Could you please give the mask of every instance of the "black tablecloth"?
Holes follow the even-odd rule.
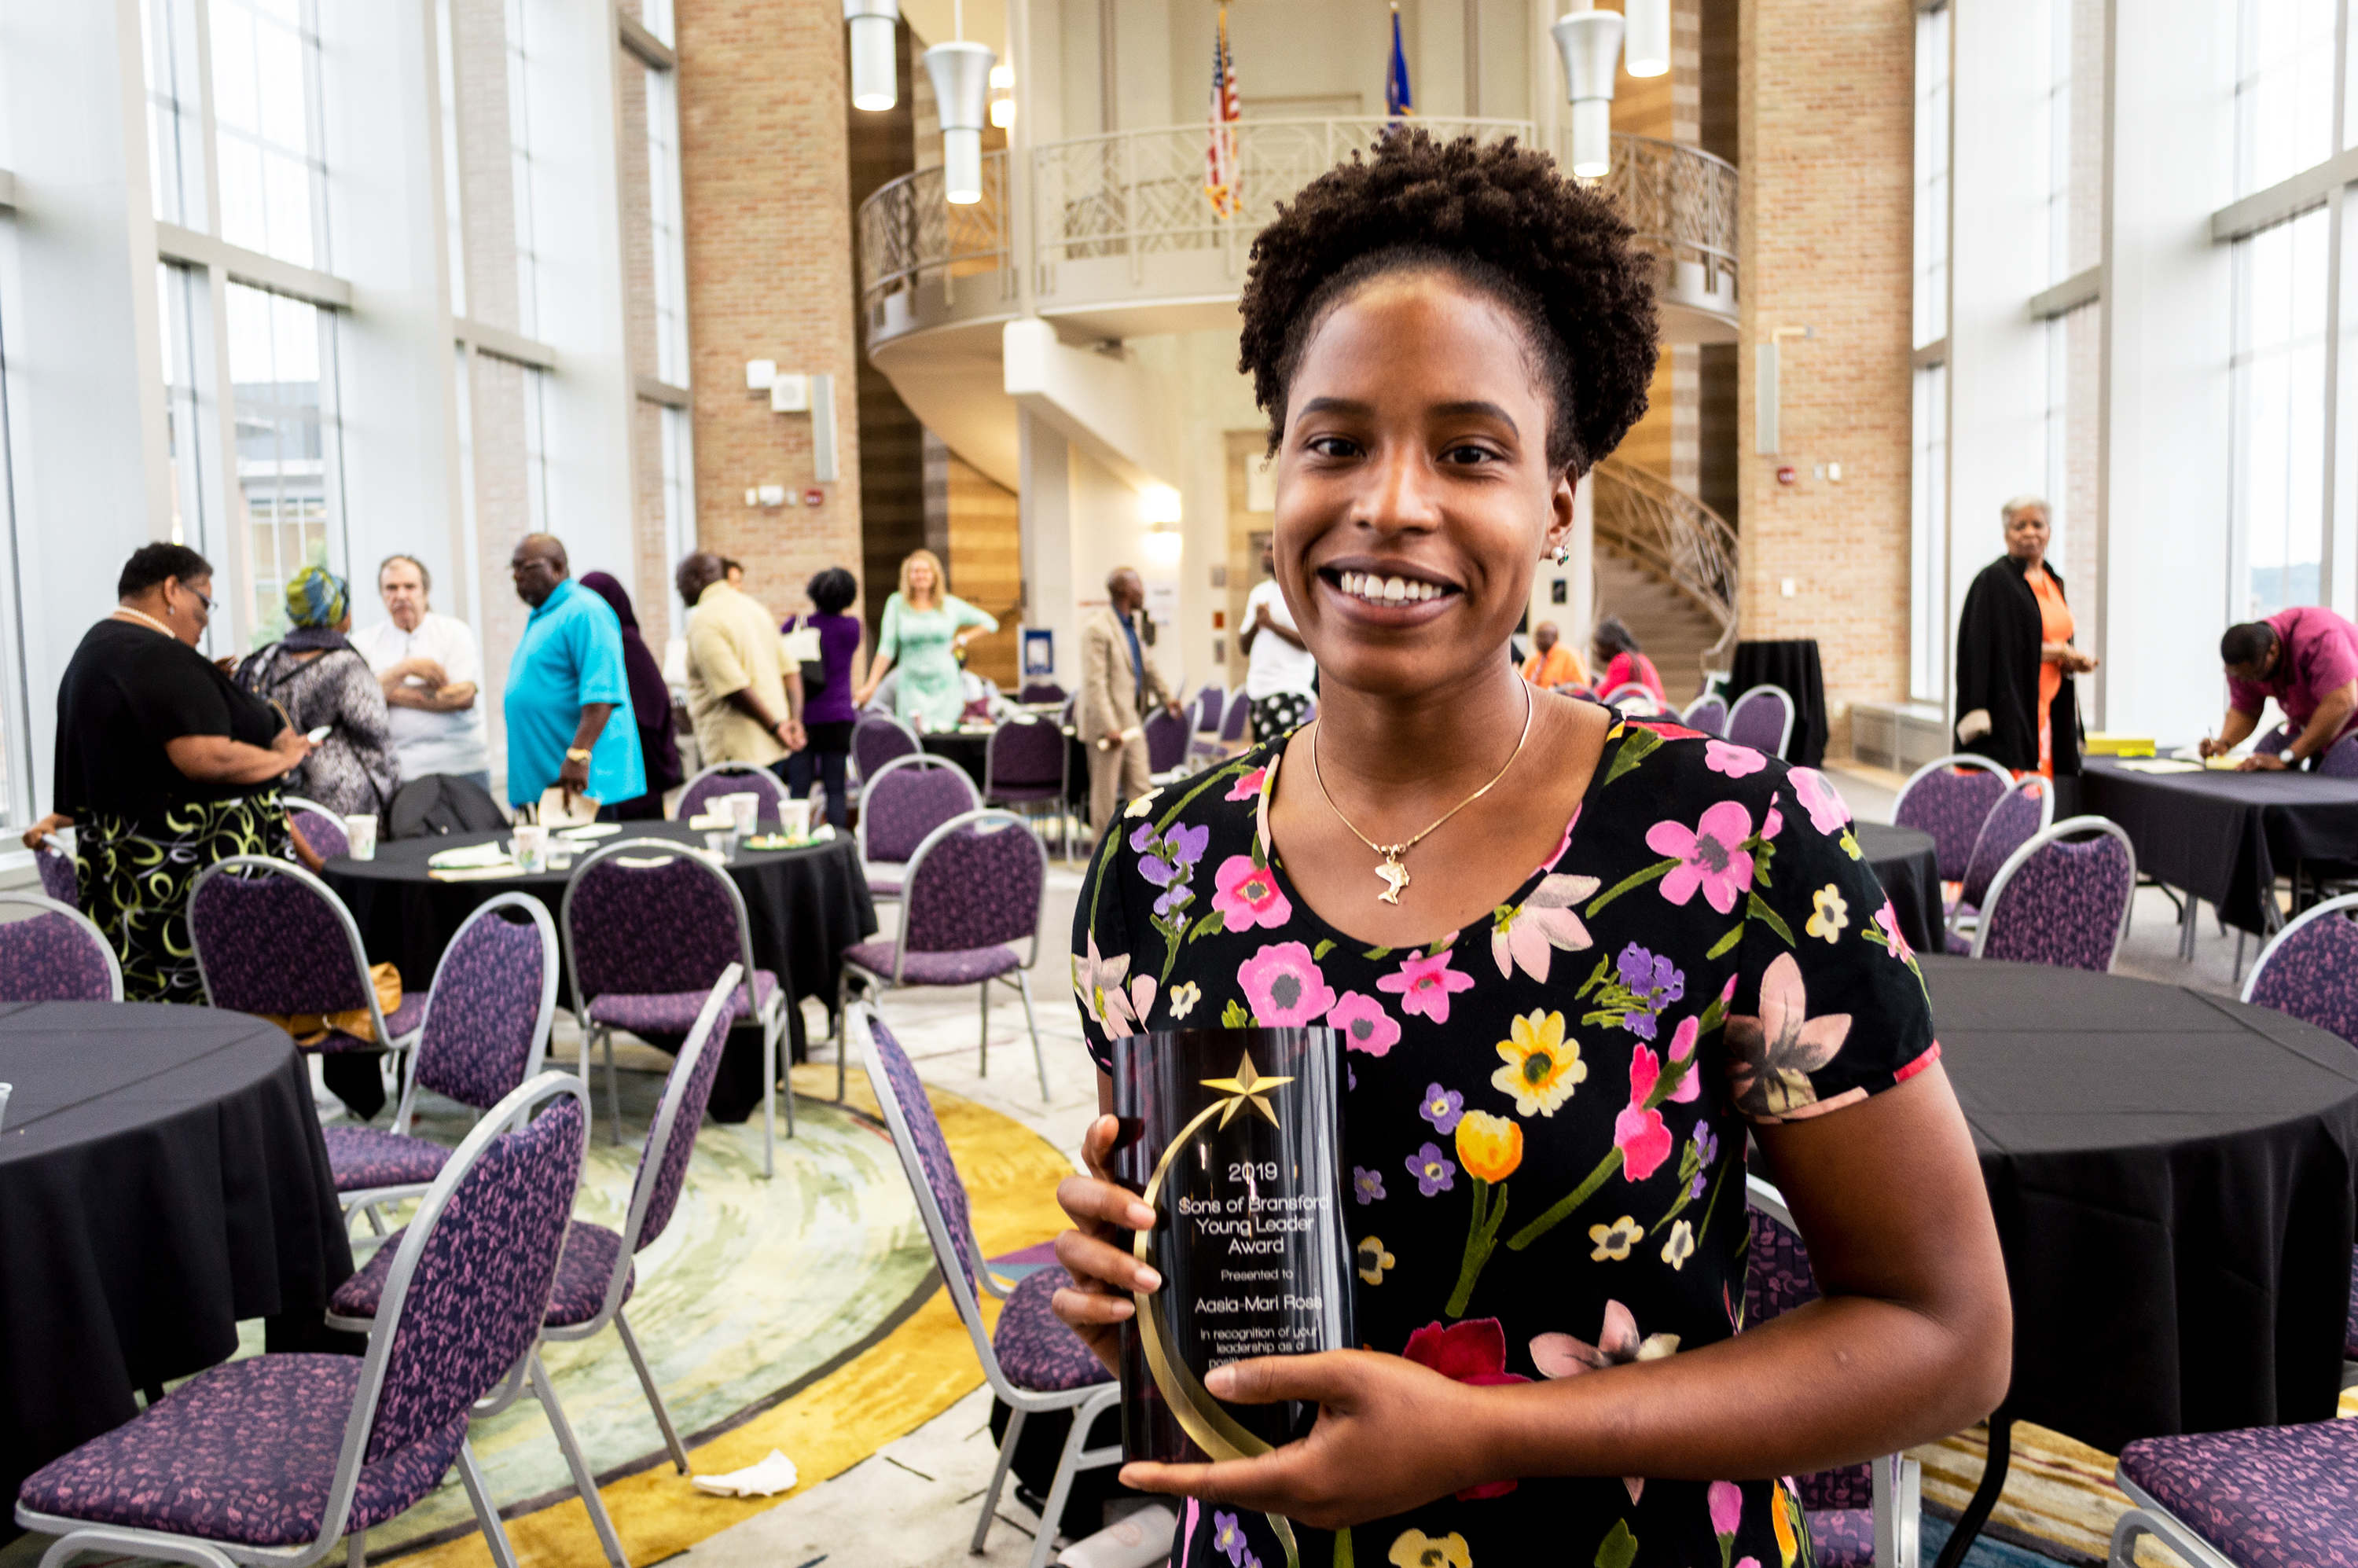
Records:
[[[1819,646],[1814,639],[1740,642],[1736,645],[1726,695],[1730,708],[1743,693],[1761,684],[1782,687],[1795,702],[1794,723],[1785,752],[1785,761],[1814,768],[1823,765],[1829,734]]]
[[[1942,952],[1940,937],[1944,924],[1942,889],[1938,871],[1936,841],[1931,834],[1916,829],[1885,824],[1858,822],[1852,827],[1865,858],[1891,899],[1901,935],[1918,953]]]
[[[2351,1238],[2358,1228],[2358,1048],[2291,1017],[2180,988],[2063,968],[1934,957],[1922,961],[1946,1066],[1973,1131],[2006,1257],[2015,1317],[2013,1379],[2005,1411],[2115,1453],[2136,1438],[2328,1419],[2335,1412],[2349,1301]]]
[[[43,1465],[136,1414],[135,1390],[195,1373],[233,1354],[239,1320],[298,1314],[315,1327],[330,1294],[353,1270],[306,1068],[285,1032],[249,1015],[143,1003],[0,1004],[0,1080],[15,1086],[0,1140],[0,1500],[12,1504],[22,1480]],[[0,1509],[0,1540],[17,1534],[11,1513]]]
[[[2111,758],[2089,758],[2081,787],[2084,811],[2108,817],[2124,827],[2135,847],[2139,871],[2214,903],[2228,923],[2253,933],[2266,932],[2264,900],[2278,876],[2303,863],[2358,861],[2358,783],[2290,771],[2245,773],[2216,770],[2157,775],[2129,771]]]
[[[843,949],[872,935],[877,928],[872,899],[849,837],[813,847],[774,851],[741,850],[726,870],[745,898],[754,963],[775,972],[790,998],[817,997],[832,1009]],[[511,890],[532,892],[557,920],[570,871],[497,880],[449,881],[429,879],[426,861],[436,851],[506,838],[503,832],[382,842],[373,861],[330,860],[324,876],[354,914],[370,959],[397,964],[406,990],[427,988],[443,949],[469,914],[493,896]],[[623,824],[623,836],[701,843],[703,836],[684,823],[657,820]],[[798,1009],[788,1008],[794,1060],[805,1056],[804,1029]],[[733,1102],[742,1095],[715,1087],[716,1116],[733,1120]],[[732,1037],[726,1076],[735,1085],[743,1073],[734,1061],[746,1049]],[[560,977],[559,1006],[571,1005],[570,976]],[[616,839],[598,839],[577,852],[585,855]],[[758,1085],[758,1043],[750,1067]]]
[[[987,752],[990,735],[958,732],[928,732],[920,737],[925,752],[956,762],[972,779],[979,792],[985,787]],[[1085,812],[1087,804],[1088,776],[1087,750],[1076,735],[1068,732],[1065,737],[1066,751],[1066,798],[1068,806]]]

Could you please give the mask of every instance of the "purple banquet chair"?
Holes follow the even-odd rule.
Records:
[[[1920,1556],[1921,1478],[1919,1463],[1896,1453],[1865,1463],[1795,1477],[1818,1568],[1917,1568]],[[1806,1250],[1779,1191],[1758,1176],[1747,1176],[1747,1217],[1749,1227],[1743,1324],[1751,1328],[1818,1298],[1820,1294]]]
[[[782,806],[791,797],[786,787],[771,770],[740,762],[720,762],[700,769],[687,784],[674,813],[675,820],[688,821],[703,811],[708,802],[733,794],[752,793],[760,796],[763,805],[758,816],[773,820],[783,820]]]
[[[1774,684],[1750,687],[1735,700],[1727,717],[1724,739],[1733,743],[1747,746],[1773,757],[1784,758],[1795,720],[1795,707],[1790,695]]]
[[[427,1007],[428,992],[406,992],[395,1013],[383,1012],[357,925],[339,896],[325,882],[297,864],[262,856],[233,856],[218,861],[200,874],[189,896],[189,928],[208,1003],[224,1010],[275,1016],[366,1012],[371,1023],[366,1037],[332,1027],[321,1043],[302,1048],[325,1054],[372,1053],[392,1055],[398,1083],[406,1082],[401,1069],[416,1044]]]
[[[2108,1560],[2111,1568],[2135,1568],[2138,1539],[2154,1536],[2193,1568],[2351,1568],[2358,1563],[2358,1421],[2331,1420],[2309,1423],[2139,1440],[2125,1446],[2116,1465],[2115,1483],[2134,1505],[2115,1526]]]
[[[2263,734],[2253,743],[2253,754],[2280,756],[2291,744],[2298,732],[2288,720],[2277,725]]]
[[[1195,710],[1195,730],[1202,734],[1217,734],[1224,718],[1227,694],[1223,686],[1207,684],[1198,690],[1193,705]]]
[[[2330,777],[2358,780],[2358,732],[2344,736],[2328,748],[2314,765],[2318,773]]]
[[[290,823],[298,827],[309,847],[325,860],[342,858],[350,854],[350,838],[341,817],[315,802],[297,796],[284,796],[282,806]]]
[[[1224,752],[1234,752],[1246,744],[1251,714],[1251,701],[1240,690],[1229,704],[1221,727],[1219,738]]]
[[[2320,902],[2289,923],[2263,948],[2241,992],[2242,1000],[2306,1020],[2358,1046],[2358,923],[2351,915],[2358,907],[2358,892]]]
[[[1626,704],[1635,704],[1627,710],[1640,716],[1654,716],[1662,712],[1661,706],[1650,687],[1639,682],[1628,682],[1606,694],[1604,700],[1606,705],[1618,708]]]
[[[419,1033],[415,1062],[389,1130],[340,1122],[322,1127],[333,1178],[346,1216],[359,1209],[381,1235],[378,1205],[416,1197],[440,1173],[452,1151],[410,1133],[418,1091],[425,1088],[485,1112],[541,1070],[551,1029],[557,986],[557,944],[555,925],[545,906],[531,895],[512,892],[493,898],[471,914],[445,947],[437,967]],[[517,922],[505,917],[511,909],[525,917]]]
[[[1043,705],[1063,703],[1068,695],[1065,687],[1053,681],[1028,681],[1022,686],[1018,699],[1023,705]]]
[[[860,860],[873,898],[889,902],[901,897],[907,862],[920,843],[943,822],[984,805],[968,773],[949,760],[923,752],[894,758],[881,766],[863,786],[861,815],[854,831]]]
[[[1893,805],[1892,820],[1897,825],[1927,832],[1935,838],[1939,877],[1945,881],[1964,881],[1977,838],[1991,811],[2012,782],[2010,773],[1989,759],[1970,753],[1957,753],[1934,760],[1915,771],[1903,784]]]
[[[23,1484],[15,1512],[20,1526],[59,1537],[41,1558],[45,1568],[57,1568],[85,1552],[207,1564],[256,1563],[304,1568],[327,1559],[343,1539],[354,1568],[364,1563],[364,1530],[403,1513],[435,1489],[455,1462],[496,1564],[514,1568],[516,1560],[467,1435],[476,1401],[522,1371],[546,1383],[535,1351],[582,1166],[587,1128],[585,1088],[571,1076],[549,1072],[523,1086],[477,1125],[431,1186],[387,1265],[378,1324],[364,1356],[279,1352],[229,1362],[200,1375],[129,1422],[48,1465]],[[553,1098],[562,1102],[525,1126],[533,1108]]]
[[[612,1323],[626,1350],[678,1473],[687,1474],[690,1461],[623,1308],[635,1288],[635,1257],[660,1238],[676,1210],[722,1052],[719,1042],[743,970],[731,963],[712,988],[672,1069],[636,1172],[622,1232],[579,1218],[570,1222],[541,1336],[550,1341],[588,1340]],[[378,1314],[388,1272],[383,1261],[394,1249],[388,1245],[333,1293],[327,1320],[330,1327],[366,1333]],[[590,1473],[550,1390],[539,1391],[578,1482]],[[599,1520],[601,1539],[611,1538],[611,1524]],[[594,1483],[583,1486],[585,1498],[595,1497]],[[593,1506],[593,1519],[603,1513],[602,1503]]]
[[[1690,703],[1681,715],[1681,724],[1707,735],[1722,736],[1726,727],[1728,711],[1726,701],[1715,693],[1705,693]]]
[[[76,857],[66,851],[55,834],[45,836],[42,845],[36,852],[36,860],[43,892],[48,896],[70,906],[79,907],[79,884]]]
[[[1012,1411],[969,1547],[980,1553],[1028,1415],[1070,1411],[1072,1419],[1029,1558],[1030,1568],[1043,1568],[1051,1553],[1074,1477],[1080,1471],[1120,1462],[1119,1443],[1089,1450],[1085,1445],[1098,1416],[1115,1408],[1120,1389],[1087,1346],[1052,1313],[1052,1297],[1070,1278],[1061,1267],[1042,1267],[1011,1287],[992,1274],[974,1230],[967,1194],[922,1081],[903,1048],[868,1006],[857,1005],[848,1027],[861,1053],[871,1084],[885,1117],[938,1265],[994,1394]],[[1004,1301],[995,1332],[983,1324],[978,1290]]]
[[[2010,783],[1991,806],[1968,856],[1958,901],[1948,912],[1945,950],[1963,957],[1973,950],[1968,931],[1976,925],[1994,877],[2017,849],[2053,823],[2054,790],[2041,775],[2030,774]]]
[[[0,1001],[25,1002],[49,1000],[123,1000],[124,984],[119,959],[99,927],[70,903],[28,892],[0,892]],[[6,916],[17,910],[33,912],[18,919]]]
[[[1191,722],[1184,710],[1175,715],[1164,708],[1158,708],[1144,719],[1143,727],[1150,774],[1158,780],[1184,767],[1187,760],[1187,748],[1192,732]]]
[[[776,973],[755,966],[743,894],[726,872],[673,840],[625,838],[610,843],[579,863],[564,894],[560,916],[573,991],[572,1010],[583,1031],[580,1068],[587,1082],[592,1044],[603,1043],[614,1142],[621,1140],[621,1110],[612,1049],[612,1031],[623,1029],[643,1036],[686,1036],[693,1028],[714,979],[732,962],[752,979],[733,994],[731,1022],[750,1016],[762,1031],[763,1165],[765,1178],[774,1173],[776,1084],[791,997]],[[786,1136],[795,1136],[792,1092],[786,1097]]]
[[[865,786],[887,763],[900,757],[923,753],[922,743],[914,730],[898,718],[869,712],[857,721],[850,744],[851,761]]]
[[[989,1006],[992,983],[1006,983],[1022,995],[1044,1102],[1051,1095],[1026,972],[1036,962],[1047,867],[1044,849],[1018,816],[1003,810],[986,809],[961,814],[934,830],[910,859],[899,939],[868,941],[845,948],[838,1000],[838,1101],[842,1098],[847,1058],[842,1048],[843,1010],[856,986],[876,993],[902,987],[979,986],[981,1015],[980,1073],[987,1076]],[[1026,939],[1031,948],[1021,956],[1011,944]]]
[[[1065,809],[1069,787],[1067,740],[1058,726],[1037,718],[1015,718],[996,727],[987,744],[982,799],[988,806],[1050,808],[1059,820],[1060,843],[1065,858],[1070,859],[1069,815]]]
[[[1992,880],[1972,948],[1972,957],[2108,972],[2125,932],[2136,883],[2135,851],[2124,829],[2102,816],[2080,816],[2054,824],[2017,849]]]

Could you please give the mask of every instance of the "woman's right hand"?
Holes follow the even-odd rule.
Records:
[[[22,840],[27,849],[38,850],[43,847],[45,839],[60,828],[72,827],[74,819],[70,816],[53,813],[42,818],[25,832]]]
[[[1136,1314],[1130,1293],[1160,1289],[1160,1273],[1136,1258],[1130,1249],[1129,1234],[1152,1228],[1155,1214],[1139,1196],[1113,1179],[1109,1166],[1120,1129],[1117,1118],[1105,1114],[1091,1124],[1081,1150],[1090,1175],[1066,1177],[1058,1186],[1057,1200],[1075,1225],[1055,1238],[1056,1258],[1076,1282],[1055,1292],[1052,1303],[1055,1315],[1081,1337],[1109,1369],[1119,1370],[1120,1325]]]
[[[303,733],[289,726],[281,730],[273,739],[271,750],[287,762],[289,770],[304,762],[317,748]]]

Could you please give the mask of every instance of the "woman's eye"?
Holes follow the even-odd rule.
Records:
[[[1499,454],[1487,447],[1467,443],[1462,443],[1444,449],[1441,455],[1442,461],[1453,464],[1477,465],[1500,460]]]
[[[1317,456],[1333,459],[1346,459],[1358,455],[1358,444],[1347,438],[1339,436],[1312,437],[1306,443],[1307,449]]]

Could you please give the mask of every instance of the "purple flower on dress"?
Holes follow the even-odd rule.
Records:
[[[1130,838],[1130,847],[1141,856],[1137,867],[1143,879],[1163,891],[1153,905],[1155,914],[1167,916],[1194,899],[1190,883],[1194,869],[1209,845],[1210,826],[1175,825],[1158,839],[1152,823],[1141,823]]]
[[[1363,1206],[1384,1199],[1386,1195],[1381,1173],[1355,1165],[1353,1169],[1354,1192],[1357,1202]]]
[[[1699,1168],[1690,1185],[1688,1196],[1691,1201],[1702,1198],[1705,1190],[1707,1175],[1718,1158],[1719,1141],[1707,1119],[1699,1119],[1694,1128],[1692,1140],[1697,1157]]]
[[[1617,976],[1623,987],[1640,1000],[1642,1011],[1633,1011],[1623,1017],[1623,1027],[1639,1037],[1650,1042],[1657,1037],[1657,1016],[1671,1004],[1683,999],[1683,974],[1670,958],[1654,955],[1632,942],[1625,947],[1617,959]]]
[[[1453,1134],[1463,1113],[1464,1098],[1460,1092],[1444,1089],[1438,1082],[1429,1085],[1420,1109],[1420,1115],[1444,1135]]]
[[[1241,1568],[1247,1552],[1246,1541],[1237,1513],[1214,1511],[1215,1534],[1212,1544],[1215,1549],[1227,1556],[1232,1568]]]
[[[1421,1195],[1429,1197],[1452,1188],[1457,1167],[1437,1144],[1428,1141],[1405,1161],[1406,1167],[1417,1180]]]

